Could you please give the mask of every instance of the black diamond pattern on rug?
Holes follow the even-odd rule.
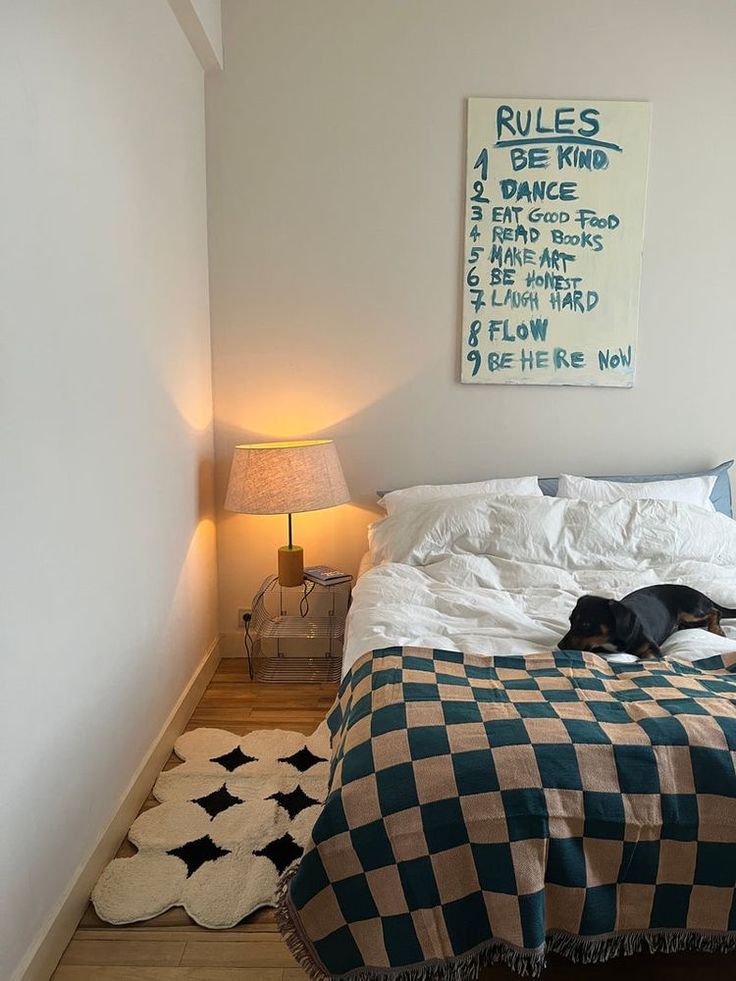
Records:
[[[302,856],[304,849],[296,843],[288,832],[281,837],[272,841],[262,849],[253,851],[252,855],[267,857],[274,864],[280,876],[291,863]]]
[[[291,765],[301,772],[305,772],[319,762],[325,762],[326,760],[315,755],[305,746],[290,756],[285,758],[279,758],[279,762],[287,763]]]
[[[295,789],[288,793],[278,792],[273,794],[266,798],[275,800],[288,814],[291,820],[305,809],[321,802],[308,796],[298,784]]]
[[[229,850],[221,848],[214,843],[210,837],[208,835],[189,842],[175,849],[170,850],[166,853],[182,860],[187,866],[187,878],[191,877],[201,866],[207,862],[214,861],[229,854]]]
[[[244,802],[243,800],[231,794],[224,783],[222,787],[217,790],[205,796],[192,800],[192,802],[202,807],[212,819],[221,813],[233,806]]]
[[[238,745],[233,750],[216,758],[212,758],[210,761],[221,765],[230,772],[232,772],[239,767],[251,762],[255,762],[257,758],[245,755]]]

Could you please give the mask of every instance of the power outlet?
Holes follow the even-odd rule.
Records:
[[[237,627],[242,630],[244,626],[244,616],[251,613],[251,608],[238,608],[237,617]]]

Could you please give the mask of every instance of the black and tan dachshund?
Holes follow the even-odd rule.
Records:
[[[736,617],[736,610],[721,606],[699,591],[683,585],[656,585],[634,591],[618,601],[591,595],[581,596],[570,616],[570,629],[558,644],[558,649],[569,650],[631,653],[643,659],[661,657],[660,645],[678,629],[702,627],[712,633],[723,636],[720,621],[721,617]]]

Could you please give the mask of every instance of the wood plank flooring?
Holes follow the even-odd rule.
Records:
[[[260,910],[232,929],[212,932],[197,926],[180,907],[145,922],[116,928],[98,919],[90,905],[84,915],[53,976],[52,981],[305,981],[307,975],[297,966],[277,930],[272,909]],[[311,733],[323,720],[334,699],[337,685],[261,684],[249,681],[245,658],[223,659],[189,722],[186,731],[201,727],[222,728],[242,735],[256,729],[281,728]],[[117,856],[131,856],[136,850],[126,839]],[[157,801],[150,795],[142,810],[157,806]],[[177,765],[180,761],[172,754],[164,769]]]

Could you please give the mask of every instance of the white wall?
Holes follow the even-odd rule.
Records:
[[[212,443],[206,230],[203,73],[165,0],[3,0],[0,9],[0,454],[2,461],[0,720],[2,751],[0,798],[0,978],[9,978],[104,829],[135,770],[216,635],[214,535],[211,494]]]
[[[734,355],[732,260],[734,126],[736,6],[732,0],[628,0],[507,3],[503,0],[313,0],[306,4],[285,0],[224,0],[225,72],[207,81],[208,172],[218,503],[222,501],[233,444],[240,440],[322,434],[335,436],[355,501],[370,501],[374,488],[566,469],[591,473],[673,469],[716,463],[734,454]],[[652,100],[653,126],[636,387],[632,391],[459,385],[458,358],[465,98],[472,95]],[[246,604],[258,580],[274,567],[273,549],[285,538],[281,520],[223,514],[219,530],[221,627],[233,630],[237,606]],[[297,537],[310,549],[306,558],[353,566],[364,547],[365,510],[346,507],[296,519]]]

